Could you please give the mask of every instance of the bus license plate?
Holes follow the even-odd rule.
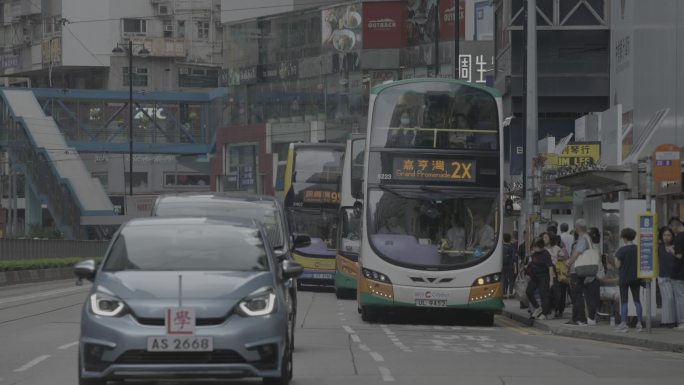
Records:
[[[447,300],[422,299],[417,299],[416,298],[415,303],[417,307],[447,307]]]
[[[194,336],[162,336],[148,337],[147,342],[147,350],[151,352],[190,352],[213,351],[213,337],[201,337],[192,335]]]
[[[314,279],[329,280],[334,279],[333,275],[332,274],[324,273],[314,273],[313,276]]]

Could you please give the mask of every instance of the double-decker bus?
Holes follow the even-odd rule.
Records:
[[[298,248],[293,251],[293,258],[304,267],[304,272],[298,279],[298,286],[303,283],[332,285],[334,281],[338,217],[342,161],[344,154],[344,144],[320,143],[290,143],[284,181],[284,207],[291,232],[307,234],[311,239],[311,244],[303,248]]]
[[[497,90],[457,80],[432,78],[400,81],[373,87],[370,100],[364,173],[363,235],[361,239],[357,301],[363,320],[373,320],[380,310],[396,307],[412,308],[425,307],[472,310],[473,319],[486,324],[493,324],[494,316],[503,307],[501,278],[502,262],[502,244],[500,235],[502,223],[502,171],[501,97]]]
[[[338,298],[355,298],[358,272],[358,257],[362,235],[361,206],[363,199],[363,190],[362,186],[363,178],[364,157],[366,134],[353,134],[348,139],[343,163],[341,187],[341,197],[338,232],[335,284],[335,293]]]

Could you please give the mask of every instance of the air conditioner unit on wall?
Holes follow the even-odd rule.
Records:
[[[169,24],[170,25],[164,25],[164,31],[167,32],[173,32],[173,25]]]

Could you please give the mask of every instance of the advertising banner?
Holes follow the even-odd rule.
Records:
[[[404,24],[407,12],[407,9],[403,2],[397,1],[393,2],[369,3],[363,3],[363,48],[369,49],[401,48],[405,46],[406,40]]]
[[[440,41],[454,40],[455,9],[454,0],[444,0],[439,3],[440,25]],[[465,40],[466,26],[465,4],[465,0],[459,0],[459,40]]]
[[[324,51],[343,52],[348,52],[360,49],[362,46],[362,17],[357,5],[346,5],[325,9],[321,11],[322,24],[322,47]]]

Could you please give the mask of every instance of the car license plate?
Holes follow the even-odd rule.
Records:
[[[417,307],[447,307],[447,300],[422,299],[417,299],[416,298],[415,303]]]
[[[147,350],[151,352],[190,352],[213,351],[213,337],[189,336],[176,335],[178,336],[169,335],[171,336],[162,336],[148,337],[147,342]]]

